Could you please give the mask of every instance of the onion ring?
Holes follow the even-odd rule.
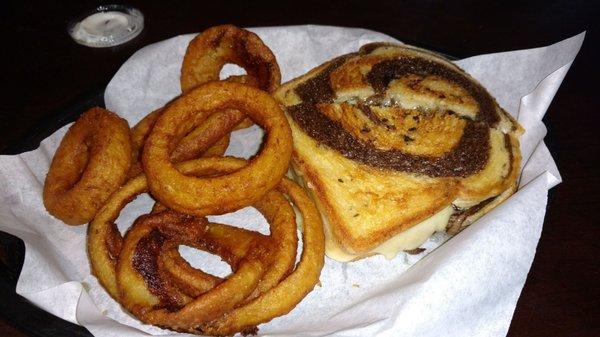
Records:
[[[131,129],[132,151],[132,165],[128,176],[132,179],[144,171],[141,164],[141,154],[146,140],[156,122],[162,113],[163,108],[159,108],[148,114],[142,119]]]
[[[160,268],[164,269],[166,276],[185,294],[191,297],[196,297],[210,290],[223,281],[223,279],[194,268],[178,253],[178,245],[166,245],[158,255]],[[206,250],[219,256],[235,268],[239,262],[239,258],[243,257],[248,251],[251,242],[261,239],[264,240],[264,236],[258,233],[226,225],[214,223],[210,223],[205,226],[205,231],[203,241],[208,243],[205,247],[201,247],[191,244],[192,247]]]
[[[229,144],[229,132],[245,118],[244,114],[235,110],[230,110],[212,115],[208,119],[187,135],[177,144],[169,145],[174,148],[171,153],[171,161],[175,163],[200,157],[207,157],[222,156],[225,152]],[[133,147],[133,164],[129,174],[131,178],[136,176],[143,172],[141,161],[141,153],[146,140],[155,124],[162,114],[164,107],[151,112],[133,127],[131,131]]]
[[[225,25],[211,28],[200,34],[189,43],[181,69],[181,86],[184,93],[206,82],[219,80],[219,74],[223,66],[228,63],[234,63],[244,68],[249,74],[242,76],[231,76],[226,80],[254,86],[267,91],[273,91],[280,85],[281,77],[279,67],[272,52],[257,35],[246,30],[229,25]],[[238,122],[234,129],[246,128],[252,125],[252,120],[242,119],[237,120],[235,112],[218,112],[206,121],[206,125],[202,125],[183,139],[174,149],[172,155],[172,162],[178,162],[195,158],[201,155],[205,157],[223,155],[229,143],[229,123]],[[139,122],[132,130],[134,164],[129,177],[134,177],[143,171],[139,159],[143,145],[152,128],[162,113],[163,107],[152,112]],[[210,60],[212,68],[204,67],[206,60]],[[219,142],[214,138],[218,134],[223,135]]]
[[[142,158],[144,170],[148,176],[149,187],[153,196],[168,207],[183,213],[199,216],[210,214],[223,214],[250,205],[257,201],[278,183],[287,171],[292,149],[291,130],[284,115],[277,102],[269,95],[257,89],[236,83],[226,82],[212,82],[201,86],[180,97],[167,106],[163,114],[154,127],[146,142]],[[266,129],[267,136],[260,153],[251,160],[247,166],[229,175],[203,178],[187,177],[176,169],[169,157],[170,143],[183,137],[215,111],[222,111],[235,108],[243,111],[255,122]]]
[[[296,229],[295,212],[288,201],[281,192],[274,190],[270,190],[266,196],[253,205],[264,216],[270,225],[271,231],[269,238],[272,241],[275,248],[271,255],[272,261],[267,271],[263,276],[255,291],[246,299],[248,301],[267,291],[276,285],[293,270],[295,264],[298,241]]]
[[[253,205],[266,219],[270,225],[271,231],[269,238],[277,249],[272,252],[271,264],[252,295],[248,297],[247,302],[276,285],[282,279],[290,273],[293,269],[296,257],[297,241],[295,215],[287,200],[280,192],[272,190],[262,199]],[[220,279],[193,268],[180,255],[175,247],[163,250],[159,256],[166,270],[171,278],[185,294],[194,297],[208,290],[220,282]],[[246,251],[249,243],[257,233],[226,225],[211,223],[207,233],[213,248],[220,248],[221,255],[224,250],[235,256],[242,256]],[[157,202],[152,209],[153,213],[161,212],[168,208]],[[228,260],[229,264],[237,262]]]
[[[191,300],[168,278],[164,278],[159,262],[154,257],[163,247],[174,241],[184,244],[189,244],[183,240],[196,238],[203,230],[207,223],[206,218],[198,218],[168,210],[163,212],[139,216],[124,237],[116,268],[117,283],[120,295],[118,301],[135,315],[139,315],[141,311],[145,311],[147,307],[156,308],[167,308],[172,309],[181,307]],[[135,269],[123,267],[128,267],[127,263],[123,263],[124,258],[133,258],[132,263]],[[131,240],[138,240],[130,252]]]
[[[262,283],[265,291],[277,283],[288,274],[295,261],[296,243],[294,213],[289,204],[280,192],[271,191],[256,206],[271,224],[271,233],[270,240],[275,249],[271,249],[268,257],[262,257],[265,263],[269,263],[269,269],[258,283],[224,303],[222,297],[218,296],[219,310],[203,310],[204,314],[200,315],[191,312],[216,301],[213,293],[192,301],[188,298],[182,298],[182,294],[169,291],[168,301],[173,305],[167,309],[147,311],[149,306],[159,303],[156,297],[141,287],[143,280],[132,274],[131,265],[121,261],[132,261],[131,251],[141,237],[150,232],[152,223],[141,234],[132,229],[127,234],[119,254],[112,253],[110,246],[114,236],[120,236],[113,222],[124,205],[138,194],[146,190],[146,176],[140,175],[129,182],[113,195],[90,225],[88,240],[88,249],[93,272],[108,292],[144,321],[182,331],[190,331],[202,321],[213,319],[242,301],[247,301]],[[204,227],[204,234],[208,250],[222,256],[245,256],[248,251],[255,250],[247,243],[262,235],[233,227],[217,224],[209,224]],[[245,165],[245,160],[230,158],[209,158],[181,163],[178,167],[182,172],[193,174],[216,174],[235,170]],[[183,237],[188,245],[203,249],[190,241],[194,236],[192,231],[185,231]],[[186,304],[183,316],[168,311]],[[224,257],[229,263],[233,263],[237,272],[241,266],[235,259]],[[201,293],[207,292],[212,285],[204,285]],[[119,273],[115,269],[116,254],[119,261]],[[238,279],[230,284],[236,284],[236,290],[242,280]],[[242,278],[246,280],[254,280],[255,274],[250,274],[252,278]],[[222,289],[220,279],[215,289]],[[249,273],[248,269],[244,269],[239,272]],[[157,214],[164,214],[171,211],[166,211]],[[227,290],[231,287],[223,285]],[[179,215],[184,218],[189,216]],[[224,290],[219,293],[223,295]]]
[[[171,161],[175,163],[197,158],[201,153],[203,157],[223,155],[229,143],[229,134],[234,127],[244,120],[245,114],[237,110],[229,109],[229,110],[213,114],[207,118],[207,120],[201,124],[181,140],[170,154]],[[209,143],[213,146],[206,149]]]
[[[271,190],[263,199],[252,205],[265,217],[271,228],[271,232],[268,238],[275,248],[270,255],[270,261],[268,269],[261,279],[256,289],[245,301],[252,299],[276,285],[293,270],[296,258],[297,242],[295,214],[289,203],[280,191]],[[175,249],[171,249],[159,255],[170,276],[183,292],[190,296],[194,297],[210,289],[211,285],[216,285],[220,280],[211,275],[206,274],[191,267],[178,253]],[[206,238],[209,242],[213,253],[223,256],[227,252],[235,256],[243,256],[248,248],[248,243],[257,236],[263,236],[257,233],[230,226],[211,223],[207,229]],[[235,260],[225,259],[231,264],[237,264]],[[161,208],[156,206],[153,211]]]
[[[238,65],[246,71],[247,75],[231,76],[224,80],[240,83],[259,88],[265,91],[272,92],[281,85],[281,73],[275,57],[272,52],[257,35],[249,31],[230,25],[222,25],[210,28],[199,34],[189,43],[182,64],[180,82],[182,90],[185,93],[203,83],[219,80],[221,71],[224,65],[229,63]],[[253,125],[252,120],[246,119],[234,129],[243,129]]]
[[[112,195],[98,212],[89,226],[87,245],[92,272],[98,279],[100,283],[114,299],[118,299],[120,295],[117,286],[115,270],[116,261],[120,252],[121,236],[114,222],[123,208],[140,194],[148,192],[148,185],[146,176],[142,174],[130,180]],[[176,166],[182,173],[197,175],[208,175],[221,174],[237,170],[246,165],[246,160],[228,157],[223,158],[203,158],[180,163]],[[284,242],[291,241],[287,238]],[[284,209],[283,204],[279,208]],[[156,212],[161,212],[160,208]]]
[[[44,205],[50,214],[70,225],[77,225],[89,222],[111,194],[125,182],[131,165],[131,143],[127,121],[107,110],[96,107],[86,112],[71,126],[62,140],[54,156],[45,181],[43,195]]]
[[[166,326],[175,330],[181,330],[220,316],[242,301],[254,290],[265,270],[264,257],[270,250],[259,241],[252,243],[247,255],[240,260],[234,273],[216,287],[178,308],[183,302],[178,299],[171,299],[172,293],[163,295],[164,280],[157,273],[157,267],[152,264],[151,260],[156,258],[156,246],[161,246],[164,240],[175,239],[185,244],[191,240],[196,241],[202,234],[203,227],[198,225],[206,224],[206,220],[184,215],[168,210],[164,212],[141,217],[127,233],[124,239],[121,253],[117,265],[117,280],[120,291],[120,303],[142,321],[161,326]],[[167,298],[166,308],[159,304]],[[140,273],[146,273],[144,278]],[[153,293],[158,291],[158,296]]]
[[[303,240],[304,244],[301,259],[294,271],[279,284],[258,297],[246,305],[242,306],[211,322],[198,327],[195,332],[212,335],[228,335],[236,332],[249,333],[254,333],[256,325],[267,322],[274,318],[288,313],[310,292],[319,281],[319,276],[324,264],[324,236],[321,218],[313,202],[303,189],[285,177],[278,188],[288,194],[303,216]]]
[[[120,252],[121,236],[114,222],[123,208],[140,194],[148,192],[147,177],[142,174],[131,179],[111,196],[97,213],[88,228],[87,246],[92,271],[102,285],[113,298],[118,299],[119,295],[117,287],[115,272],[116,260]],[[192,174],[217,174],[221,172],[231,172],[243,166],[246,161],[235,158],[207,158],[194,160],[178,164],[178,169],[185,173]]]
[[[257,35],[244,29],[238,28],[232,25],[222,25],[209,28],[196,36],[189,44],[182,64],[180,81],[182,92],[186,93],[198,85],[212,81],[218,81],[222,67],[226,64],[235,64],[241,67],[246,71],[247,75],[230,77],[228,80],[254,86],[266,91],[271,92],[279,86],[281,81],[280,70],[275,57],[272,52]]]

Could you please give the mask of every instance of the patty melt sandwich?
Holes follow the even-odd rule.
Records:
[[[455,234],[503,201],[516,190],[521,158],[518,137],[524,131],[480,84],[453,63],[433,53],[419,49],[382,43],[364,45],[359,52],[338,57],[285,84],[274,93],[285,109],[292,129],[294,142],[293,167],[296,177],[311,194],[320,210],[325,224],[327,256],[340,261],[349,261],[376,254],[392,258],[400,251],[410,251],[421,246],[432,233],[445,230]]]

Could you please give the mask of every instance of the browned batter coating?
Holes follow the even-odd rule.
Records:
[[[126,181],[132,160],[131,143],[127,121],[107,110],[97,107],[86,112],[72,125],[63,139],[54,156],[45,180],[43,198],[45,206],[49,213],[70,225],[77,225],[89,222],[111,194],[121,186]]]
[[[221,70],[225,64],[235,64],[245,69],[247,75],[233,77],[228,80],[248,84],[269,92],[273,91],[280,85],[281,79],[280,70],[275,57],[272,52],[257,35],[249,31],[230,25],[222,25],[209,28],[194,38],[189,44],[182,64],[181,87],[184,93],[200,84],[212,81],[218,81]]]

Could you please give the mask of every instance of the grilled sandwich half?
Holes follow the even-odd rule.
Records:
[[[284,107],[292,129],[294,142],[293,167],[296,178],[310,192],[322,215],[325,224],[327,256],[340,261],[350,261],[376,254],[392,258],[400,251],[411,251],[418,248],[435,231],[458,232],[510,196],[516,189],[521,158],[518,137],[524,131],[480,84],[453,63],[433,53],[419,49],[384,43],[364,45],[358,52],[338,57],[283,85],[274,94]]]

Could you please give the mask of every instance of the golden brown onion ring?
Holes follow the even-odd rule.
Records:
[[[208,293],[188,303],[180,294],[172,292],[171,287],[165,287],[171,291],[165,291],[170,305],[168,309],[150,310],[153,306],[160,304],[160,299],[144,288],[145,282],[127,261],[135,261],[131,253],[138,245],[139,240],[152,232],[153,226],[164,224],[164,220],[151,223],[140,220],[147,225],[141,227],[136,224],[128,233],[123,243],[119,257],[118,272],[115,276],[114,257],[110,256],[106,238],[112,236],[114,226],[113,222],[122,206],[136,194],[143,191],[144,176],[140,176],[132,180],[111,198],[107,205],[114,205],[102,210],[90,227],[89,249],[93,269],[102,284],[126,307],[144,321],[178,330],[184,330],[196,326],[202,321],[213,319],[247,298],[258,284],[259,266],[252,264],[252,268],[246,268],[247,264],[236,263],[236,274],[243,273],[243,277],[233,277],[218,285]],[[256,205],[272,223],[273,248],[269,252],[283,250],[284,254],[274,253],[268,258],[260,256],[263,261],[278,260],[272,268],[276,274],[286,274],[294,260],[296,244],[293,211],[287,201],[279,192],[271,191],[265,199]],[[238,240],[249,238],[238,235],[241,230],[215,224],[205,235],[207,247],[216,247],[221,246],[235,254],[241,255],[248,251],[256,253],[258,249],[241,248],[245,245]],[[213,158],[182,163],[179,167],[183,172],[198,174],[214,174],[237,169],[244,165],[244,160],[225,158]],[[193,245],[191,241],[195,236],[184,230],[180,236],[184,244]],[[169,311],[180,305],[186,305],[175,314]],[[99,275],[98,270],[108,271],[108,283],[105,275]],[[279,260],[287,260],[287,266],[280,266]],[[251,281],[253,285],[244,289],[243,285]],[[109,286],[119,284],[121,289]],[[120,281],[114,284],[117,275]],[[184,229],[192,227],[190,222]],[[232,299],[225,296],[236,295]],[[283,240],[277,239],[286,236]]]
[[[131,165],[131,143],[128,125],[126,121],[110,111],[96,107],[86,112],[71,126],[62,140],[54,156],[45,181],[43,195],[44,205],[50,214],[70,225],[77,225],[89,222],[111,194],[125,182]]]
[[[97,213],[88,228],[87,244],[92,272],[98,279],[100,283],[114,299],[118,299],[119,295],[117,287],[115,272],[116,260],[120,252],[120,246],[121,236],[114,222],[123,208],[140,194],[148,191],[146,175],[141,174],[129,181],[114,193],[110,197]],[[178,164],[178,169],[187,174],[208,175],[234,171],[245,165],[245,160],[234,158],[207,158],[194,160]]]
[[[223,214],[250,205],[257,201],[276,185],[287,171],[292,149],[291,131],[284,115],[278,104],[272,97],[260,90],[240,84],[227,82],[212,82],[201,86],[180,97],[168,105],[147,139],[142,158],[144,169],[149,178],[148,183],[153,196],[168,207],[183,213],[201,216],[209,214]],[[236,109],[244,112],[256,123],[266,130],[267,136],[260,153],[249,161],[247,166],[233,173],[224,176],[199,178],[186,176],[177,170],[170,159],[170,143],[182,138],[214,112]]]
[[[202,240],[197,242],[187,243],[192,247],[207,251],[220,256],[224,260],[231,265],[235,271],[240,259],[247,254],[251,242],[258,240],[265,240],[264,236],[258,233],[234,227],[216,223],[210,223],[205,226]],[[217,277],[194,268],[184,259],[182,258],[177,249],[179,244],[173,245],[166,244],[159,254],[159,266],[166,272],[163,276],[168,278],[174,284],[185,294],[191,297],[196,297],[208,291],[223,281],[220,277]]]
[[[276,190],[270,190],[266,196],[253,205],[266,219],[270,225],[271,231],[269,238],[275,248],[270,255],[272,261],[267,271],[263,276],[255,291],[247,300],[248,301],[254,298],[275,286],[293,270],[295,264],[298,241],[295,217],[295,213],[289,202],[282,193]]]
[[[115,272],[115,265],[121,249],[121,236],[114,222],[123,208],[140,194],[148,191],[147,179],[145,175],[139,175],[129,181],[121,188],[112,195],[98,212],[88,228],[87,246],[92,271],[102,285],[113,298],[119,298]],[[245,166],[247,161],[237,158],[227,157],[223,158],[205,158],[188,161],[177,164],[177,169],[186,174],[197,175],[216,175],[235,171]],[[235,244],[240,242],[232,241],[233,245],[228,246],[232,253],[239,254],[242,246]],[[164,206],[155,204],[155,213],[165,210]],[[220,233],[228,236],[228,232],[215,230],[213,236],[217,238]],[[219,240],[221,244],[226,245],[225,240]],[[281,241],[288,242],[289,238]]]
[[[246,117],[244,114],[235,110],[230,110],[224,112],[213,114],[203,123],[187,135],[177,144],[169,145],[174,148],[171,153],[171,161],[175,163],[195,158],[204,157],[222,156],[225,152],[229,144],[229,132]],[[164,108],[160,108],[149,114],[137,123],[131,130],[133,147],[133,164],[129,176],[134,177],[143,172],[141,161],[141,153],[146,140],[158,118],[161,116]]]
[[[256,34],[232,25],[222,25],[209,28],[196,36],[189,44],[183,60],[180,79],[182,91],[185,93],[199,85],[207,82],[219,80],[221,70],[225,64],[235,64],[243,68],[247,74],[243,76],[232,76],[228,80],[238,82],[257,87],[270,93],[279,86],[281,81],[280,69],[273,53]]]
[[[246,68],[248,75],[240,76],[232,76],[226,80],[254,86],[267,91],[272,91],[280,85],[280,72],[275,57],[267,46],[254,33],[229,25],[211,28],[200,34],[190,42],[182,65],[181,86],[184,93],[199,85],[212,81],[218,80],[221,69],[226,63],[234,63]],[[178,162],[199,157],[202,153],[203,157],[223,155],[229,143],[228,128],[222,123],[231,123],[236,115],[229,112],[220,112],[211,116],[215,121],[206,120],[208,125],[202,126],[184,138],[173,151],[172,162]],[[132,135],[134,146],[134,163],[130,176],[133,177],[142,172],[142,167],[139,158],[143,145],[154,124],[160,115],[163,107],[152,112],[139,122],[132,130]],[[241,118],[235,129],[245,128],[252,125],[251,120]],[[215,131],[223,135],[220,141],[208,148],[217,141],[214,137]],[[204,68],[203,63],[209,60],[211,64],[217,68]],[[206,131],[213,132],[208,135],[203,135]],[[228,130],[227,134],[220,130]]]
[[[229,143],[229,134],[234,127],[244,120],[245,114],[237,110],[229,109],[229,110],[213,114],[207,118],[207,120],[194,129],[179,142],[171,153],[171,161],[175,163],[197,158],[201,155],[204,157],[217,156],[223,155]],[[213,146],[207,150],[208,144]]]
[[[162,113],[162,107],[153,111],[147,115],[141,120],[131,129],[132,151],[132,165],[128,176],[132,179],[144,171],[141,164],[141,154],[146,140],[152,128]]]
[[[118,283],[121,289],[121,303],[144,321],[182,331],[194,331],[199,324],[208,317],[215,317],[231,309],[234,301],[241,303],[239,297],[233,300],[225,299],[219,300],[218,310],[214,306],[212,292],[227,286],[222,284],[230,281],[231,277],[222,283],[218,282],[215,289],[205,289],[210,285],[203,272],[193,269],[185,262],[186,267],[177,266],[169,277],[156,271],[163,264],[173,262],[168,256],[160,256],[165,250],[155,250],[156,259],[160,261],[157,266],[147,268],[144,278],[140,277],[140,273],[144,273],[144,266],[153,263],[141,263],[142,270],[135,266],[136,253],[132,254],[132,249],[140,249],[140,243],[160,226],[168,227],[164,235],[175,236],[179,241],[173,243],[159,241],[149,246],[154,247],[161,243],[166,250],[173,251],[178,244],[186,244],[218,255],[231,265],[236,274],[240,271],[242,259],[250,252],[255,252],[257,248],[252,245],[265,239],[262,235],[226,225],[200,223],[201,231],[194,234],[194,225],[198,223],[190,217],[179,222],[175,217],[180,216],[168,210],[153,216],[140,217],[141,221],[136,222],[125,238],[117,269]],[[243,302],[247,302],[277,285],[279,281],[289,273],[294,264],[297,245],[295,215],[290,205],[281,192],[272,190],[254,206],[269,220],[271,229],[269,254],[262,254],[265,263],[270,263],[268,272],[264,274],[252,294],[247,293],[245,288],[241,290],[247,296]],[[182,298],[181,294],[173,290],[172,285],[178,286],[184,294],[198,298],[190,300]],[[153,284],[156,289],[141,289]],[[182,257],[174,254],[171,259]],[[191,310],[202,310],[193,314]]]
[[[279,66],[273,53],[256,34],[232,25],[223,25],[210,28],[199,34],[189,43],[182,64],[180,81],[182,90],[184,93],[206,82],[219,80],[221,70],[226,63],[235,64],[243,68],[248,74],[239,76],[231,76],[224,80],[249,85],[272,93],[281,84],[281,76]],[[236,130],[253,126],[252,120],[246,119],[236,126]]]
[[[119,243],[118,249],[114,249],[115,242],[121,242],[121,236],[114,222],[117,218],[124,207],[138,195],[147,191],[147,184],[145,175],[140,175],[128,181],[121,189],[120,189],[112,195],[98,212],[88,228],[87,245],[92,273],[97,277],[100,283],[114,299],[118,299],[120,294],[117,287],[115,271],[116,260],[121,251]]]
[[[269,267],[252,295],[246,299],[247,302],[276,285],[293,270],[296,256],[297,242],[295,215],[289,203],[281,192],[272,190],[262,199],[253,205],[267,220],[270,225],[271,232],[268,238],[275,248],[270,254]],[[167,247],[159,256],[162,264],[172,281],[186,294],[193,297],[205,292],[220,282],[220,279],[193,268],[181,257],[175,247]],[[224,258],[230,265],[235,266],[237,263],[235,259],[229,259],[225,256],[243,256],[247,250],[249,242],[257,236],[263,236],[257,233],[226,225],[210,223],[204,236],[204,242],[209,242],[209,248],[200,248],[196,245],[191,246],[210,251]],[[160,212],[166,209],[162,204],[157,203],[152,212]]]
[[[321,218],[313,202],[303,189],[285,177],[279,186],[280,190],[288,194],[303,216],[303,250],[300,261],[294,271],[279,284],[247,304],[238,308],[211,322],[198,327],[195,332],[212,335],[228,335],[237,332],[255,332],[255,326],[287,313],[293,309],[314,287],[318,283],[320,273],[324,263],[324,236]]]
[[[292,271],[295,262],[297,246],[297,240],[295,214],[289,203],[281,192],[272,190],[262,199],[253,205],[266,219],[270,226],[271,232],[268,238],[275,248],[270,255],[269,267],[253,294],[248,297],[248,301],[276,285],[282,279]],[[219,283],[219,279],[192,268],[178,253],[174,247],[160,254],[160,258],[169,276],[180,288],[187,295],[194,297],[208,290],[213,286]],[[204,236],[204,241],[209,243],[209,248],[203,248],[221,256],[242,256],[247,252],[249,242],[260,234],[231,226],[211,223],[207,227],[207,231]],[[165,209],[162,205],[157,203],[152,212],[159,212]],[[237,264],[236,260],[224,258],[232,267]]]
[[[265,270],[264,257],[270,249],[260,240],[251,243],[247,253],[239,262],[234,273],[216,287],[185,304],[181,299],[176,297],[165,280],[158,271],[157,256],[161,245],[167,240],[175,240],[183,244],[201,240],[206,223],[205,219],[178,214],[170,209],[163,212],[140,217],[127,233],[123,241],[122,250],[117,263],[117,281],[120,291],[119,302],[142,321],[176,330],[188,329],[208,320],[213,319],[228,311],[247,297],[253,291]]]

